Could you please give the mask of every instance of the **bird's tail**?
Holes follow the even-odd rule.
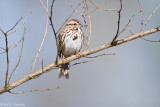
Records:
[[[59,69],[59,78],[62,78],[60,77],[65,76],[67,80],[68,78],[69,80],[69,63],[65,63],[64,65],[63,63]]]

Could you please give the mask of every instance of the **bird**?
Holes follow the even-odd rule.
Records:
[[[70,57],[68,56],[74,55],[79,53],[81,48],[84,43],[84,34],[81,28],[83,27],[81,26],[83,26],[79,20],[75,19],[71,19],[64,27],[59,33],[58,37],[58,41],[59,45],[58,48],[59,58],[62,58],[62,61],[66,59],[64,58]],[[67,80],[68,78],[69,80],[69,63],[65,63],[65,64],[60,65],[59,70],[59,78],[62,78],[60,77],[65,76]]]

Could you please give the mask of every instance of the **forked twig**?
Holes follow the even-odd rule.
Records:
[[[117,35],[119,35],[124,32],[131,22],[133,17],[135,16],[133,15],[129,20],[128,22],[122,31],[118,33],[120,34]]]
[[[6,34],[15,28],[18,23],[19,23],[22,18],[23,17],[21,17],[12,28],[7,31]]]
[[[9,36],[16,32],[25,25],[26,22],[28,18],[32,13],[31,11],[25,18],[21,25],[16,29],[12,32],[11,32],[7,35]],[[0,37],[0,39],[1,39],[1,38]]]
[[[23,47],[24,41],[24,37],[26,29],[25,27],[24,32],[22,38],[22,42],[21,51],[20,52],[18,61],[11,74],[10,75],[8,82],[8,85],[10,81],[13,74],[17,68],[21,60]]]
[[[6,73],[5,82],[5,87],[7,87],[8,76],[9,68],[9,59],[8,46],[8,40],[7,35],[0,27],[0,30],[3,34],[5,37],[5,43],[6,47],[5,51],[6,51],[7,65]]]
[[[118,26],[116,35],[113,39],[111,43],[113,46],[117,45],[117,43],[115,41],[119,35],[120,23],[121,16],[122,4],[122,0],[120,0],[120,10],[118,12]]]
[[[141,19],[141,33],[143,33],[145,29],[147,24],[151,18],[154,14],[154,13],[158,12],[157,11],[160,7],[160,5],[155,8],[154,10],[147,19],[144,25],[144,28],[143,25],[143,10],[142,9],[140,0],[138,0],[139,2],[140,9]],[[143,38],[145,37],[140,37],[144,40],[150,42],[160,42],[160,40],[150,40]]]

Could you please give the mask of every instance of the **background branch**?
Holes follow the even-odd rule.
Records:
[[[5,37],[5,42],[6,48],[5,49],[6,53],[7,65],[6,73],[5,82],[5,86],[4,86],[6,89],[7,85],[8,78],[9,64],[9,59],[8,46],[8,42],[7,33],[6,33],[0,28],[1,31]]]
[[[113,39],[111,44],[114,45],[118,44],[116,43],[115,42],[115,41],[119,35],[120,23],[121,16],[122,4],[122,0],[120,0],[120,10],[118,12],[118,25],[117,32],[114,38]]]
[[[50,16],[47,16],[46,20],[46,24],[45,33],[43,37],[43,39],[41,43],[40,47],[35,58],[33,65],[31,68],[33,69],[31,71],[32,73],[35,66],[36,62],[38,58],[43,45],[46,37],[47,36],[48,24],[48,17]],[[48,0],[47,1],[47,8],[44,7],[46,6],[44,6],[42,1],[40,0],[42,5],[45,9],[47,13],[48,13]],[[48,15],[48,14],[47,14],[47,15]]]
[[[10,75],[10,76],[8,80],[8,85],[10,81],[13,74],[17,68],[21,60],[23,47],[24,41],[24,37],[26,28],[25,27],[24,32],[22,38],[22,42],[21,51],[20,52],[18,61],[11,74]]]

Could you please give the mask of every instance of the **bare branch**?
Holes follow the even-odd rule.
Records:
[[[45,39],[47,35],[47,30],[48,30],[48,16],[47,16],[47,18],[46,18],[46,28],[45,28],[45,33],[43,37],[43,40],[42,40],[39,50],[38,51],[33,64],[33,66],[32,66],[32,72],[33,72],[36,62],[39,56],[41,50],[44,43]],[[48,0],[47,0],[47,10],[46,11],[48,13]],[[44,6],[42,1],[40,0],[42,5]],[[46,9],[46,8],[44,7]],[[48,15],[48,14],[47,14]]]
[[[41,0],[40,1],[41,5],[42,5],[46,12],[49,19],[51,17],[48,12],[48,0],[47,1],[47,8],[46,8]],[[55,0],[53,0],[53,1],[54,1]]]
[[[143,31],[144,29],[145,31],[146,26],[150,19],[157,11],[160,7],[160,5],[158,6],[157,6],[147,19],[144,25]]]
[[[4,50],[6,49],[2,47],[1,47],[0,48]],[[1,53],[0,52],[0,54],[1,54]]]
[[[144,40],[150,42],[160,42],[160,40],[150,40],[143,38],[145,37],[140,37]]]
[[[0,26],[0,30],[3,34],[5,38],[6,33],[5,35],[5,33]]]
[[[119,35],[120,22],[121,15],[122,5],[122,0],[120,0],[120,10],[118,12],[118,26],[116,35],[113,39],[111,44],[114,46],[116,45],[115,41]]]
[[[140,32],[144,31],[143,30],[143,10],[141,5],[140,0],[138,0],[140,8],[141,20],[141,28]]]
[[[69,16],[64,22],[61,26],[56,33],[57,34],[62,28],[65,24],[70,18],[74,13],[81,4],[80,2],[77,6],[72,12]]]
[[[135,34],[133,33],[131,28],[131,24],[129,22],[129,26],[128,24],[129,28],[129,30],[132,36],[133,35]]]
[[[94,11],[98,9],[102,11],[113,11],[118,12],[118,10],[114,9],[106,9],[100,8],[103,6],[99,6],[92,1],[94,0],[90,0],[90,1],[95,7],[96,8],[92,10],[88,13],[90,14],[94,12]],[[102,4],[104,5],[108,2],[104,3]],[[89,5],[88,7],[90,7]]]
[[[115,55],[115,53],[111,53],[113,54],[102,54],[91,57],[85,57],[88,58],[96,58],[100,56],[109,55]]]
[[[25,18],[21,25],[16,29],[12,32],[11,32],[8,34],[7,35],[9,36],[16,32],[25,25],[26,22],[28,18],[32,13],[31,11]],[[0,37],[0,39],[1,39],[1,38]]]
[[[69,56],[71,57],[66,58],[66,60],[64,61],[61,60],[57,62],[57,64],[54,62],[44,67],[43,66],[43,71],[42,73],[42,69],[40,69],[34,72],[32,72],[27,75],[26,75],[20,79],[8,85],[7,86],[6,88],[4,87],[0,89],[0,94],[2,94],[9,91],[9,90],[13,89],[18,86],[32,79],[34,79],[39,76],[43,74],[44,73],[49,72],[49,71],[54,69],[58,67],[57,66],[61,65],[62,64],[67,63],[80,58],[82,57],[86,57],[88,55],[96,53],[109,48],[113,47],[114,46],[110,43],[112,42],[105,44],[101,46],[97,47],[93,49],[87,50],[79,53],[79,56],[75,55]],[[144,33],[138,33],[129,37],[126,38],[122,40],[117,40],[116,43],[117,41],[117,45],[115,46],[117,46],[124,43],[131,41],[135,39],[140,38],[143,36],[149,35],[150,34],[155,33],[160,31],[160,27],[152,29],[142,32]]]
[[[91,61],[86,61],[75,63],[71,65],[70,66],[70,67],[81,64],[91,62],[92,62],[96,60],[89,60]]]
[[[21,17],[12,28],[7,31],[6,34],[15,28],[18,23],[19,23],[22,18],[23,17]]]
[[[88,49],[90,43],[91,37],[91,19],[88,8],[87,0],[83,0],[85,1],[84,4],[84,18],[85,26],[86,34],[86,38],[84,50]],[[85,17],[86,16],[87,16],[89,23],[89,37],[88,34],[87,26],[86,22]],[[85,8],[87,10],[87,14],[86,12],[87,15],[85,15]]]
[[[81,14],[77,9],[73,8],[73,6],[66,0],[64,0],[66,4],[74,10],[76,11],[74,12],[76,12],[81,16],[82,16],[82,12]]]
[[[51,26],[55,37],[56,43],[56,47],[58,44],[56,33],[52,20],[52,15],[53,5],[55,0],[52,1],[51,10],[51,16],[49,17],[50,23]]]
[[[139,1],[140,8],[141,16],[141,33],[142,31],[142,34],[145,29],[147,24],[153,15],[157,12],[160,7],[160,5],[155,8],[154,10],[147,19],[144,25],[144,28],[142,27],[143,23],[143,17],[142,13],[143,15],[142,11],[143,13],[141,6],[140,0]],[[160,42],[160,40],[148,40],[143,37],[140,37],[144,40],[150,42]]]
[[[55,87],[57,88],[50,88],[39,90],[33,90],[25,91],[17,92],[13,92],[9,91],[9,93],[14,94],[20,94],[28,92],[33,92],[40,91],[38,92],[42,91],[46,91],[58,89],[60,87]]]
[[[133,15],[129,20],[127,24],[121,32],[119,32],[119,34],[117,35],[119,35],[124,32],[132,20],[132,18],[135,16]]]
[[[22,42],[21,51],[20,52],[18,61],[11,74],[10,75],[8,82],[8,85],[10,81],[13,74],[17,68],[21,60],[23,47],[24,41],[24,37],[26,28],[25,27],[24,32],[22,38]]]
[[[84,25],[86,33],[85,37],[86,37],[85,43],[84,46],[84,51],[87,50],[88,44],[88,32],[87,28],[86,15],[86,11],[88,7],[87,6],[87,0],[83,0],[84,5],[83,9],[84,9],[83,15],[84,21]]]
[[[1,32],[4,34],[5,38],[6,46],[6,50],[5,48],[6,53],[7,65],[6,73],[5,84],[5,89],[7,86],[8,77],[9,65],[9,59],[8,46],[8,40],[7,35],[0,27]]]
[[[8,47],[8,51],[10,51],[16,47],[17,47],[19,43],[23,40],[23,36],[11,45]],[[4,51],[0,53],[1,54],[5,53],[5,51]],[[5,50],[5,49],[4,48],[4,50]]]
[[[91,37],[91,18],[89,14],[88,13],[88,17],[87,15],[89,22],[89,36],[87,48],[88,49],[90,43]]]

